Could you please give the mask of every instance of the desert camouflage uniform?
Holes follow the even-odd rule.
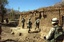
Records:
[[[36,21],[36,28],[34,29],[38,28],[39,29],[40,20],[38,18]]]
[[[56,25],[52,28],[51,29],[46,37],[47,42],[56,42],[56,38],[61,35],[62,35],[62,31],[58,31],[62,29],[57,25]]]
[[[27,23],[27,28],[29,28],[29,32],[32,27],[32,22],[30,20],[32,19],[29,19]]]
[[[22,19],[22,28],[24,28],[25,23],[25,19],[23,17]]]

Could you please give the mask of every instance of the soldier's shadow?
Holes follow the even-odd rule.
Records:
[[[18,42],[18,41],[10,39],[8,39],[6,40],[0,42]]]
[[[28,31],[28,33],[38,33],[42,30],[40,29],[38,30],[32,31]]]

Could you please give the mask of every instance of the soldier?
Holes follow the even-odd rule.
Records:
[[[23,17],[21,21],[22,23],[22,28],[24,28],[25,23],[25,19]]]
[[[10,22],[9,21],[7,17],[6,19],[6,23]]]
[[[53,29],[52,27],[47,36],[44,36],[44,40],[45,39],[49,42],[56,42],[56,38],[63,33],[60,31],[58,31],[62,29],[58,26],[58,19],[57,18],[53,18],[52,21]],[[60,32],[61,32],[61,33],[60,34]]]
[[[36,26],[35,31],[36,29],[37,27],[39,30],[40,21],[38,17],[36,20]]]
[[[32,31],[30,30],[32,27],[32,23],[30,18],[27,23],[27,28],[29,28],[28,32],[29,31]]]

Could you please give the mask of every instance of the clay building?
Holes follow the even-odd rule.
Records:
[[[38,10],[27,12],[29,13],[27,13],[22,14],[21,12],[21,16],[22,16],[26,17],[26,15],[28,19],[30,16],[30,14],[33,14],[33,21],[32,19],[33,23],[35,21],[34,18],[39,16],[40,13],[42,16],[41,21],[41,25],[44,26],[52,26],[51,21],[51,19],[57,17],[59,20],[59,25],[62,26],[64,25],[64,8],[62,6],[61,8],[55,7],[45,7],[47,8],[36,9]],[[37,16],[34,15],[35,13],[36,15]],[[29,15],[28,16],[28,14],[29,14]]]

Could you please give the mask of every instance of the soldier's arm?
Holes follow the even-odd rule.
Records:
[[[47,40],[50,39],[55,30],[55,28],[51,28],[51,29],[46,37]]]

